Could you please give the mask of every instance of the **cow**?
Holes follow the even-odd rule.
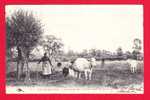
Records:
[[[135,73],[137,70],[138,64],[141,62],[138,60],[132,59],[128,59],[127,62],[130,68],[131,73]]]
[[[96,66],[96,62],[95,58],[91,58],[89,62],[87,59],[83,58],[77,58],[75,61],[71,62],[71,64],[69,68],[72,70],[73,70],[74,74],[74,76],[78,78],[79,80],[81,77],[81,73],[84,72],[85,78],[87,80],[91,80],[92,72],[94,66]]]

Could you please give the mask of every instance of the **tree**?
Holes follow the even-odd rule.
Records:
[[[142,47],[141,46],[141,40],[137,38],[135,38],[133,42],[133,49],[137,51],[140,51]]]
[[[130,51],[126,51],[125,54],[127,58],[131,58],[132,57],[132,53]]]
[[[75,52],[72,50],[68,50],[67,54],[65,54],[69,57],[75,56]]]
[[[57,56],[62,53],[62,50],[63,44],[61,40],[61,39],[54,37],[56,36],[50,35],[46,35],[41,42],[42,45],[45,52],[47,52],[49,56],[51,59],[52,61],[53,57],[56,61]]]
[[[28,80],[30,78],[30,74],[28,62],[29,57],[30,53],[38,43],[39,39],[40,39],[43,32],[43,28],[41,23],[40,20],[36,19],[33,14],[34,13],[22,10],[16,10],[11,16],[7,17],[6,21],[7,35],[7,46],[8,50],[10,48],[16,47],[18,52],[17,69],[17,79],[20,79],[20,77],[23,72],[23,68],[26,63],[27,70],[26,73],[26,79]]]
[[[101,56],[101,50],[96,50],[96,56],[99,57]]]
[[[140,52],[142,48],[141,44],[141,40],[137,38],[135,38],[133,42],[133,52],[132,53],[134,58],[137,59],[138,55],[142,53]]]
[[[89,50],[89,54],[93,57],[96,57],[96,50],[97,49],[93,48]]]
[[[87,57],[88,55],[88,50],[87,49],[83,49],[81,53],[80,54],[81,57]]]
[[[118,56],[122,56],[123,54],[122,48],[120,46],[117,50],[117,54]]]

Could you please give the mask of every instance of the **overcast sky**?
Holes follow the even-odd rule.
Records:
[[[11,14],[16,10],[21,8],[22,9],[29,11],[33,11],[33,12],[37,18],[39,18],[42,22],[44,26],[44,34],[46,35],[51,34],[49,35],[54,35],[59,38],[61,38],[65,45],[64,48],[65,51],[72,50],[80,52],[84,49],[88,49],[93,48],[104,50],[103,49],[111,51],[117,51],[115,50],[119,47],[123,47],[123,51],[128,51],[126,50],[132,51],[133,41],[134,38],[138,38],[142,40],[142,44],[143,42],[143,6],[141,5],[8,5],[10,6],[6,6],[6,14],[7,16]]]

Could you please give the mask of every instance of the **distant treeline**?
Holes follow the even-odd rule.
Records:
[[[77,58],[81,57],[89,59],[92,57],[94,57],[97,61],[102,60],[125,60],[130,58],[131,59],[135,59],[140,58],[142,61],[143,57],[143,54],[139,52],[138,53],[136,52],[130,52],[128,51],[124,53],[122,52],[117,53],[119,52],[117,52],[113,53],[109,51],[105,51],[95,50],[93,49],[91,52],[87,52],[86,50],[80,53],[75,53],[77,52],[70,51],[66,53],[62,52],[56,56],[55,55],[55,60],[60,61],[68,61],[75,60]],[[33,55],[30,55],[29,60],[31,62],[39,61],[40,58],[35,55],[31,54]],[[17,61],[17,55],[13,58],[9,56],[8,58],[7,56],[7,61]]]

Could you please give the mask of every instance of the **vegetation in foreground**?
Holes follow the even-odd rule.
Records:
[[[97,62],[97,65],[95,69],[94,67],[92,78],[92,80],[84,80],[84,74],[82,74],[82,79],[77,79],[73,77],[69,76],[67,77],[63,77],[61,72],[57,72],[53,74],[48,78],[50,79],[43,79],[43,77],[41,75],[41,66],[37,66],[36,62],[33,62],[29,63],[32,68],[30,76],[31,77],[31,81],[25,82],[24,80],[25,76],[25,72],[22,76],[21,80],[18,81],[16,78],[17,76],[16,69],[15,71],[16,63],[14,62],[9,64],[7,68],[7,77],[6,82],[8,86],[56,86],[60,87],[75,86],[82,86],[82,87],[86,86],[90,87],[90,86],[94,87],[105,86],[115,88],[117,88],[134,84],[139,84],[143,83],[143,65],[142,63],[138,65],[138,69],[136,73],[131,73],[129,67],[127,63],[123,62],[109,61],[110,62],[105,62],[105,64],[102,68],[101,63],[102,62]],[[65,66],[65,63],[62,65]],[[12,68],[13,70],[10,69]]]

